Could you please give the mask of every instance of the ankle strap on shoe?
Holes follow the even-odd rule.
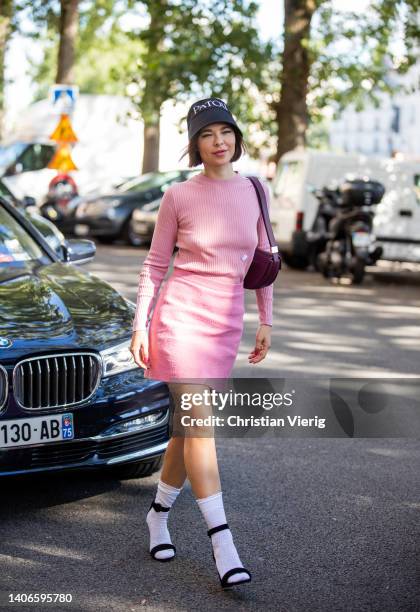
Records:
[[[167,512],[172,508],[168,507],[164,507],[158,502],[153,501],[151,504],[150,508],[152,508],[153,507],[156,512],[162,512],[160,511]]]
[[[229,529],[229,527],[227,523],[217,526],[212,528],[207,531],[208,536],[210,537],[215,533],[222,530],[227,529]]]

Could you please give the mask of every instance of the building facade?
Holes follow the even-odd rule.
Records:
[[[390,157],[396,156],[408,159],[420,159],[420,60],[403,76],[397,77],[397,83],[403,86],[404,90],[392,95],[382,94],[379,108],[371,106],[360,112],[350,107],[343,112],[338,120],[332,122],[329,135],[331,149],[337,152],[360,153],[373,156]]]

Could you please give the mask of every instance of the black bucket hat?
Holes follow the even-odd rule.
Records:
[[[242,132],[239,128],[225,102],[218,98],[211,97],[198,101],[191,105],[187,115],[188,137],[190,141],[201,129],[210,124],[215,123],[227,123],[235,127],[242,136]]]

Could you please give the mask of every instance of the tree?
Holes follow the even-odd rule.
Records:
[[[138,39],[131,39],[118,22],[126,10],[126,5],[108,0],[102,0],[98,2],[83,2],[79,4],[79,20],[77,44],[75,51],[75,70],[77,77],[75,81],[81,93],[125,95],[129,73],[138,60],[142,44]],[[35,96],[36,100],[45,98],[49,88],[56,78],[59,40],[57,36],[58,28],[58,14],[50,14],[49,20],[42,12],[37,12],[39,21],[47,25],[41,33],[44,55],[40,64],[32,64],[32,77],[38,86]]]
[[[256,3],[242,0],[182,0],[123,0],[117,3],[107,0],[79,2],[79,33],[76,51],[77,82],[81,92],[104,93],[120,93],[133,92],[133,101],[144,123],[144,151],[142,172],[158,170],[161,108],[166,100],[184,101],[194,96],[214,95],[227,98],[233,111],[245,125],[261,120],[253,98],[263,83],[261,73],[271,54],[271,45],[261,45],[255,25]],[[39,95],[45,95],[46,89],[51,82],[55,61],[58,20],[54,1],[34,0],[33,14],[38,23],[48,24],[45,32],[46,48],[44,60],[34,71],[34,77],[41,86]],[[121,17],[128,16],[142,19],[141,27],[124,31]]]
[[[0,0],[0,138],[2,130],[4,109],[5,69],[5,55],[8,42],[14,27],[13,19],[14,13],[14,5],[13,0]]]
[[[262,45],[255,24],[255,16],[258,6],[253,2],[247,3],[242,0],[184,0],[180,2],[168,0],[144,0],[136,3],[147,10],[148,26],[132,34],[144,44],[136,70],[130,81],[139,88],[133,98],[144,120],[144,154],[142,172],[158,170],[161,107],[166,100],[185,101],[194,96],[204,97],[212,95],[228,99],[233,112],[239,116],[244,124],[259,120],[252,96],[252,86],[262,86],[262,71],[271,54],[271,45]]]
[[[114,22],[113,17],[118,18],[125,7],[125,2],[116,3],[111,0],[62,0],[58,3],[54,0],[33,0],[25,3],[27,13],[33,24],[34,29],[26,34],[41,41],[44,47],[44,59],[39,65],[32,65],[32,74],[34,79],[40,86],[37,97],[44,96],[48,88],[53,82],[70,84],[79,83],[79,75],[76,80],[75,71],[81,58],[86,56],[89,51],[106,47],[105,43],[108,39],[108,32],[104,37],[102,29],[104,25],[109,23],[111,28]],[[101,69],[101,62],[97,60],[97,67]]]
[[[75,56],[75,50],[77,43],[79,16],[79,0],[37,0],[21,0],[19,7],[20,11],[32,25],[32,29],[20,33],[26,36],[40,40],[49,42],[53,39],[58,41],[55,67],[54,82],[59,83],[73,84],[75,80],[74,70]]]
[[[74,72],[75,56],[75,48],[78,30],[78,10],[79,0],[60,0],[60,7],[59,36],[59,44],[57,68],[56,83],[70,84],[74,84],[75,80]]]
[[[276,68],[280,76],[281,88],[271,87],[273,97],[270,107],[276,118],[277,144],[274,159],[276,163],[284,153],[294,148],[305,144],[308,122],[321,121],[324,107],[332,104],[338,110],[353,101],[360,110],[368,100],[378,104],[378,92],[394,92],[395,86],[390,77],[391,72],[405,73],[417,59],[416,50],[420,40],[420,32],[417,0],[372,0],[367,13],[357,14],[351,11],[341,12],[334,11],[331,0],[285,0],[285,30],[282,56]],[[395,37],[402,38],[404,46],[403,52],[395,48]]]
[[[307,97],[311,64],[310,51],[306,43],[309,39],[311,22],[314,13],[317,7],[315,0],[285,0],[284,37],[284,47],[282,61],[281,84],[281,96],[278,104],[274,105],[277,123],[277,135],[278,141],[276,162],[283,153],[299,146],[303,146],[305,142],[305,136],[308,125]]]

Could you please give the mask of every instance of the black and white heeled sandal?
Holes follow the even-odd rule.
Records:
[[[252,577],[249,571],[243,567],[237,567],[229,570],[225,573],[223,577],[219,577],[221,583],[221,587],[224,589],[230,588],[244,583],[250,582]],[[208,530],[207,534],[211,538],[212,535],[217,532],[225,529],[229,529],[228,523],[225,523]],[[228,579],[232,576],[240,573],[246,573],[249,577],[240,581],[236,582],[229,583]],[[215,555],[212,549],[212,553],[215,564],[216,564]],[[216,567],[217,570],[217,564]]]
[[[175,557],[176,553],[176,548],[173,544],[169,543],[162,543],[153,547],[150,551],[152,558],[158,561],[165,562],[171,561]],[[153,507],[156,512],[169,512],[170,508],[163,507],[159,502],[152,501],[149,510]],[[174,550],[174,555],[168,558],[159,558],[155,556],[155,552],[156,553],[163,550]]]

